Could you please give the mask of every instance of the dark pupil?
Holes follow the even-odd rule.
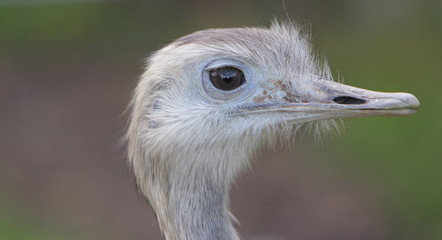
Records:
[[[218,89],[227,91],[235,89],[242,85],[245,81],[244,75],[243,75],[242,71],[236,68],[232,67],[224,67],[222,68],[214,69],[209,72],[210,80],[214,86]]]

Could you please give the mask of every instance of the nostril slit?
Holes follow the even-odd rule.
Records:
[[[353,97],[345,96],[341,96],[333,99],[333,101],[339,104],[362,104],[366,103],[366,101],[362,99],[360,99]]]

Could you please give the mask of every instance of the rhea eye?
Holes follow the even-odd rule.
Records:
[[[210,80],[214,87],[215,87],[220,90],[226,91],[230,91],[235,89],[239,87],[243,84],[245,83],[245,78],[243,72],[237,68],[228,66],[229,67],[223,67],[210,70],[209,73]]]

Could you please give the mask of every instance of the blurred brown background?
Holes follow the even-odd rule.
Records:
[[[151,1],[111,1],[1,0],[0,5],[0,239],[162,239],[151,209],[137,193],[132,176],[125,163],[125,151],[121,139],[128,119],[124,112],[143,66],[143,60],[151,52],[181,36],[203,28],[246,26],[268,26],[272,18],[286,19],[282,1],[247,0],[243,1],[185,1],[173,0]],[[349,119],[346,132],[317,147],[310,139],[299,139],[294,150],[279,149],[278,154],[263,152],[254,162],[253,173],[242,177],[232,192],[232,209],[242,225],[237,228],[245,239],[262,240],[310,239],[314,240],[389,239],[442,239],[442,98],[440,92],[442,88],[442,2],[438,0],[337,0],[291,1],[285,0],[287,14],[298,22],[312,26],[314,45],[328,56],[336,77],[343,76],[348,84],[375,90],[412,92],[420,99],[422,107],[415,115],[402,118]]]

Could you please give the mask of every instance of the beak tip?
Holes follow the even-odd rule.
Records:
[[[396,103],[390,108],[394,114],[400,116],[400,115],[404,116],[413,114],[419,109],[420,105],[420,103],[418,99],[414,95],[407,93],[395,93],[394,99],[396,99]]]
[[[402,96],[400,98],[405,104],[405,108],[416,110],[420,107],[420,103],[418,99],[414,95],[407,93],[401,93]]]

